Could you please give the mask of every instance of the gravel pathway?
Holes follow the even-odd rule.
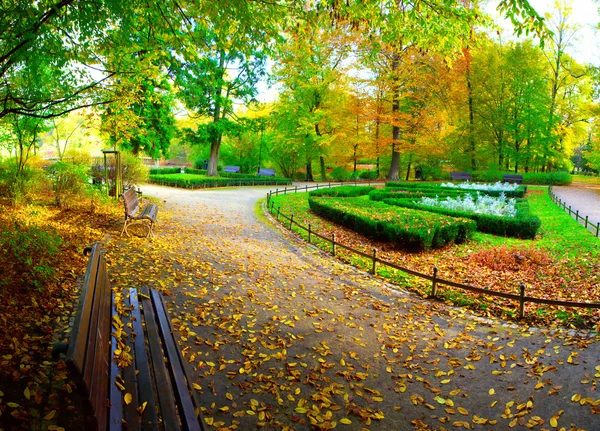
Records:
[[[578,183],[576,182],[568,186],[557,186],[553,187],[553,192],[562,202],[566,203],[567,207],[571,206],[573,212],[579,210],[580,217],[584,219],[588,215],[588,228],[596,234],[596,228],[600,220],[600,185],[596,185],[584,183]],[[583,219],[579,219],[580,223],[584,223]]]
[[[471,317],[465,310],[445,306],[390,287],[380,279],[340,263],[320,251],[305,245],[269,219],[259,222],[254,203],[266,195],[268,188],[185,190],[146,185],[143,193],[165,201],[155,241],[119,240],[112,246],[114,255],[142,256],[133,260],[134,268],[110,268],[117,285],[150,284],[171,295],[166,297],[192,373],[201,389],[199,394],[210,429],[237,430],[374,430],[447,429],[600,429],[600,398],[596,390],[600,352],[599,340],[548,329],[529,329]]]

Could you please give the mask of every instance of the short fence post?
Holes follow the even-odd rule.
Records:
[[[284,190],[284,194],[287,194],[287,185]]]
[[[438,268],[439,267],[435,266],[433,268],[433,274],[432,287],[430,296],[432,297],[436,297],[437,293],[437,284],[438,272]]]
[[[316,189],[320,188],[319,187],[319,183],[316,184]]]
[[[290,231],[292,231],[292,230],[293,223],[294,215],[292,212],[290,219]]]
[[[571,210],[571,206],[568,207],[569,214],[571,217],[572,211]]]
[[[579,218],[579,210],[576,210],[576,219],[578,222]]]
[[[308,189],[308,185],[305,185],[305,190],[307,193]]]
[[[372,267],[372,274],[375,275],[376,275],[377,254],[377,248],[373,248]]]
[[[596,229],[597,230],[596,235],[598,238],[600,234],[600,222],[598,222]]]
[[[280,207],[278,207],[277,212],[277,220],[279,220],[280,212]]]
[[[298,191],[298,187],[296,185],[295,187],[295,193],[299,192]]]
[[[520,290],[519,309],[519,318],[522,319],[524,318],[524,309],[525,299],[524,301],[525,293],[525,284],[521,282],[520,286]]]
[[[332,234],[332,254],[335,258],[336,254],[336,249],[335,234]]]
[[[312,233],[311,229],[311,225],[309,222],[308,227],[308,242],[310,245],[311,241],[311,233]]]
[[[588,220],[589,216],[587,215],[586,214],[585,223],[585,227],[587,230],[588,226]]]

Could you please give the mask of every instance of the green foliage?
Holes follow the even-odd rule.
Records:
[[[187,174],[191,174],[198,175],[206,176],[207,172],[207,170],[205,169],[197,169],[187,168],[188,167],[184,168],[184,172]]]
[[[42,228],[34,225],[27,225],[15,222],[11,229],[6,230],[0,233],[0,254],[3,265],[3,270],[20,273],[25,286],[42,290],[53,278],[56,272],[52,266],[52,260],[58,251],[61,244],[61,238],[46,226]]]
[[[174,174],[181,173],[181,168],[177,167],[154,167],[149,169],[149,175],[166,174]]]
[[[343,181],[347,180],[349,176],[349,172],[344,168],[340,167],[336,167],[330,174],[332,179],[336,181]]]
[[[453,242],[462,242],[469,238],[475,230],[475,224],[472,220],[450,218],[440,215],[429,214],[425,212],[393,207],[380,202],[369,201],[366,197],[348,198],[317,197],[309,194],[309,203],[311,210],[321,216],[372,238],[393,241],[400,247],[413,251],[428,250],[432,248],[438,248]]]
[[[533,239],[541,225],[540,219],[536,216],[529,214],[529,207],[526,201],[520,200],[517,204],[517,217],[503,217],[452,210],[444,208],[421,205],[414,202],[414,198],[403,199],[393,198],[383,199],[383,203],[410,209],[421,210],[453,217],[466,218],[474,220],[477,224],[477,231],[507,237],[513,237],[525,239]]]
[[[274,185],[290,185],[292,180],[285,178],[263,177],[251,176],[242,174],[237,178],[211,177],[207,177],[202,175],[182,174],[173,174],[169,175],[150,175],[149,182],[172,187],[189,188],[193,189],[200,188],[208,188],[234,186]]]
[[[57,205],[62,208],[69,208],[73,202],[80,200],[88,188],[88,165],[81,163],[59,162],[58,161],[49,168],[48,173],[52,184],[55,200]]]
[[[337,187],[330,187],[313,190],[309,192],[309,195],[315,197],[354,197],[363,196],[367,195],[374,190],[374,187],[360,186],[341,186]]]
[[[47,178],[42,170],[31,166],[23,166],[19,168],[12,158],[0,162],[0,195],[8,198],[14,206],[22,205],[34,199],[35,195],[46,188],[47,184]]]
[[[205,170],[205,165],[207,162],[207,160],[203,158],[199,158],[195,160],[194,161],[194,169],[199,170]]]
[[[557,172],[543,173],[523,173],[523,179],[524,183],[530,184],[543,185],[568,185],[572,183],[572,176],[567,172]]]

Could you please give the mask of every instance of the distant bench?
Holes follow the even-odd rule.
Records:
[[[143,221],[145,220],[149,222],[149,228],[146,237],[151,235],[154,236],[153,227],[156,222],[157,218],[158,209],[157,205],[150,203],[145,206],[143,210],[140,211],[138,196],[138,193],[134,187],[130,187],[121,195],[123,199],[125,212],[125,216],[123,228],[121,232],[121,237],[124,233],[129,237],[128,226],[135,221]]]
[[[276,172],[274,169],[270,169],[263,168],[259,169],[258,174],[260,176],[275,176]]]
[[[140,429],[190,430],[201,431],[206,429],[190,379],[185,368],[185,361],[178,347],[162,295],[154,289],[142,288],[139,294],[135,288],[123,289],[122,296],[112,291],[103,252],[97,243],[89,249],[90,256],[69,343],[59,343],[53,347],[52,355],[56,359],[65,353],[65,360],[84,399],[85,430],[136,430]]]
[[[239,173],[240,171],[240,166],[226,166],[223,170],[223,172],[230,173]]]
[[[469,181],[471,180],[471,174],[468,172],[451,172],[450,175],[451,180],[454,181],[456,180]]]
[[[503,182],[509,182],[518,183],[522,183],[523,181],[523,176],[518,174],[504,174],[503,177]]]

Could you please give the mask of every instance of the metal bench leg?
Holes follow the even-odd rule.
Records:
[[[127,229],[128,225],[128,223],[129,219],[125,219],[122,231],[121,230],[121,235],[122,237],[124,232],[128,238],[130,236]]]

